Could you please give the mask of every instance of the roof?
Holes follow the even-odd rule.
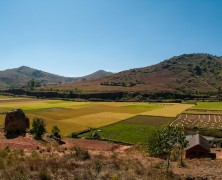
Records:
[[[203,137],[209,141],[212,141],[217,140],[219,139],[211,136],[201,136]],[[186,135],[186,140],[189,141],[189,139],[193,137],[193,135]]]
[[[202,136],[198,134],[194,135],[193,136],[193,137],[188,140],[188,145],[186,149],[187,150],[193,148],[195,146],[199,145],[203,147],[205,149],[209,151],[210,151],[210,146],[208,140]]]

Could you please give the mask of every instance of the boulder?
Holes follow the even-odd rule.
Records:
[[[5,119],[5,130],[6,136],[20,136],[20,135],[24,136],[26,132],[26,130],[30,127],[30,123],[29,119],[21,109],[16,109],[7,113]]]

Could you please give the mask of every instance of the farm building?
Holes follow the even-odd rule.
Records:
[[[200,158],[209,157],[210,150],[210,146],[209,141],[202,136],[198,134],[194,135],[188,140],[188,145],[186,149],[185,148],[186,152],[186,158]]]

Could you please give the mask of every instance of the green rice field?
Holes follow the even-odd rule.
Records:
[[[83,137],[90,137],[92,133],[96,132],[97,131],[101,137],[102,138],[104,139],[118,141],[133,144],[141,144],[146,143],[147,139],[152,132],[158,128],[163,125],[169,125],[169,123],[173,121],[173,118],[162,117],[150,116],[143,116],[139,115],[114,124],[110,125],[94,130],[94,131],[83,134]]]
[[[197,105],[192,108],[193,109],[198,109],[213,110],[222,110],[222,102],[198,102]]]

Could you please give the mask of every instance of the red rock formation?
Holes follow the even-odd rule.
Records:
[[[5,121],[5,130],[6,136],[14,136],[25,135],[27,129],[30,127],[30,123],[29,119],[24,113],[21,109],[16,109],[12,111],[11,111],[6,114]]]

